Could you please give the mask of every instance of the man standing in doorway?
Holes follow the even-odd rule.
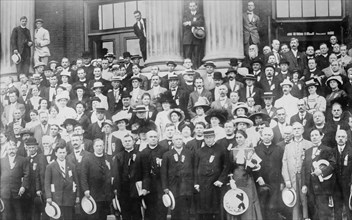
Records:
[[[35,29],[34,40],[35,47],[34,52],[34,63],[36,66],[39,62],[43,62],[46,66],[48,62],[48,57],[50,56],[50,52],[48,46],[50,43],[50,36],[48,30],[47,30],[42,27],[43,23],[43,19],[36,19],[35,22],[37,28]]]
[[[140,11],[136,11],[135,10],[134,15],[136,19],[136,22],[133,27],[135,35],[139,38],[140,51],[141,51],[144,62],[147,58],[146,49],[146,19],[144,18],[142,19],[141,13]]]
[[[23,73],[27,75],[29,74],[29,69],[31,52],[30,48],[33,44],[32,40],[31,39],[31,35],[29,30],[26,26],[28,20],[26,16],[22,16],[20,19],[20,26],[14,28],[11,35],[11,51],[15,54],[19,55],[21,58],[20,57],[20,61],[17,65],[16,63],[17,72],[18,74]]]
[[[194,1],[190,1],[189,6],[189,11],[186,11],[183,17],[183,40],[184,54],[184,58],[190,58],[194,64],[196,70],[200,65],[200,59],[201,61],[200,54],[201,48],[199,47],[203,44],[203,40],[195,37],[192,30],[193,29],[197,27],[204,27],[204,16],[199,12],[197,3]]]
[[[255,14],[254,13],[255,6],[253,1],[249,1],[248,4],[246,13],[243,13],[243,25],[244,43],[244,47],[245,45],[244,51],[248,51],[248,50],[249,45],[256,44],[254,45],[259,45],[260,41],[260,37],[258,31],[258,29],[260,25],[260,17]]]

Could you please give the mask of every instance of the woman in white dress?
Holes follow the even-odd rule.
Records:
[[[310,80],[305,82],[307,90],[308,90],[308,96],[303,98],[306,104],[308,112],[312,114],[316,111],[326,112],[326,100],[324,97],[317,94],[317,90],[319,85],[320,84],[313,79]]]
[[[207,122],[214,131],[215,133],[215,141],[219,141],[218,140],[223,138],[226,137],[226,133],[224,128],[222,126],[226,121],[227,120],[227,116],[228,114],[226,110],[218,110],[212,109],[207,112],[207,116],[205,118]]]

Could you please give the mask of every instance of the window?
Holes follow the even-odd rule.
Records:
[[[342,0],[276,0],[276,18],[305,18],[326,17],[342,17]]]
[[[108,3],[95,5],[91,5],[90,11],[92,16],[91,21],[95,20],[99,22],[91,22],[91,29],[94,30],[104,30],[122,28],[131,27],[135,23],[135,19],[133,13],[136,9],[137,10],[141,11],[143,17],[145,10],[145,2],[140,0],[138,1],[122,1],[115,3]],[[94,17],[97,16],[96,19]]]

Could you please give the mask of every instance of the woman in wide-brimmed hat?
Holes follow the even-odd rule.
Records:
[[[214,130],[215,134],[215,141],[216,141],[222,138],[226,137],[226,133],[223,127],[219,126],[224,124],[227,120],[227,118],[228,114],[226,110],[218,110],[212,109],[207,112],[207,117],[206,115],[205,119],[212,129]]]
[[[184,121],[185,117],[185,116],[184,112],[180,109],[178,108],[174,108],[176,109],[171,109],[169,112],[168,117],[171,122],[172,123],[174,124],[177,129],[179,125],[179,124]]]
[[[172,108],[176,107],[176,105],[175,101],[174,101],[171,93],[165,92],[166,93],[161,93],[158,99],[157,100],[158,104],[160,105],[163,110],[157,113],[157,115],[155,121],[156,126],[157,124],[157,129],[159,134],[160,140],[164,139],[165,137],[165,128],[167,123],[171,123],[171,122],[168,117],[169,113],[169,112]]]
[[[117,130],[113,132],[112,131],[112,135],[120,139],[126,135],[129,134],[131,134],[131,131],[127,129],[128,124],[129,126],[129,121],[131,117],[131,115],[125,111],[121,111],[119,112],[113,116],[112,115],[112,120],[117,126]]]
[[[206,113],[210,108],[210,104],[207,98],[205,97],[199,97],[198,101],[195,103],[192,109],[196,114],[196,116],[191,119],[191,121],[194,125],[198,122],[204,122],[207,126],[208,122],[205,120],[206,114]]]
[[[305,100],[308,112],[312,114],[316,111],[326,112],[326,100],[324,97],[317,94],[317,90],[319,86],[319,83],[314,79],[312,79],[305,82],[308,93],[307,97],[302,98]]]
[[[328,109],[330,109],[331,108],[332,100],[342,97],[347,97],[347,93],[343,90],[341,88],[343,85],[343,81],[341,76],[337,75],[332,75],[334,76],[330,76],[325,82],[326,86],[330,87],[331,91],[331,93],[326,96],[327,108]]]

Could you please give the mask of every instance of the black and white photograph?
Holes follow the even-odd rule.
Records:
[[[0,0],[0,220],[352,220],[352,0]]]

